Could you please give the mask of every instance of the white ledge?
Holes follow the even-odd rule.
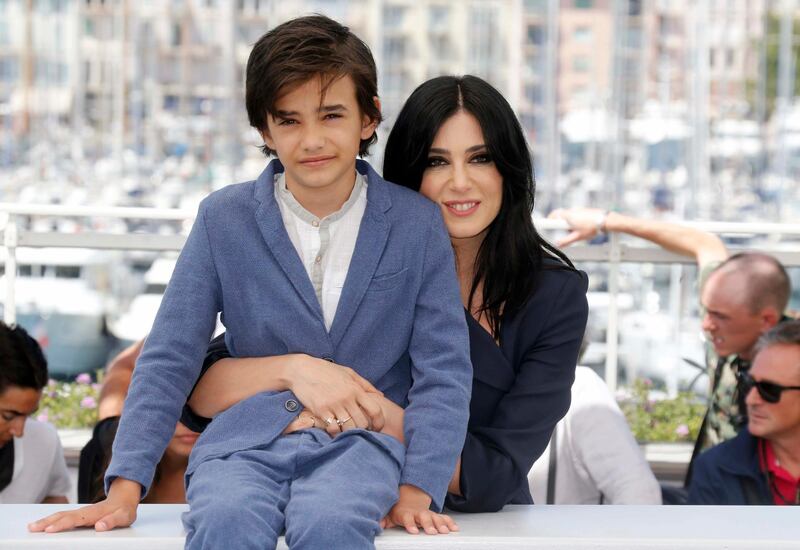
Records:
[[[510,549],[640,549],[647,548],[692,550],[717,548],[736,549],[797,549],[800,538],[800,517],[796,508],[786,507],[595,506],[509,506],[497,514],[453,514],[461,528],[458,534],[431,536],[409,535],[397,529],[386,531],[375,540],[378,549]],[[100,534],[88,529],[58,534],[27,533],[27,522],[69,507],[62,505],[0,505],[0,549],[82,549],[179,550],[183,548],[184,538],[180,517],[186,505],[140,505],[138,521],[132,527]],[[287,549],[281,538],[278,548]]]

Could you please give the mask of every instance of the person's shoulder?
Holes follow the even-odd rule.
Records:
[[[746,430],[742,430],[736,437],[722,442],[708,449],[700,454],[696,459],[697,463],[705,466],[716,468],[729,461],[734,457],[740,456],[748,453],[752,442],[752,438]]]
[[[370,189],[379,196],[385,197],[391,206],[390,213],[397,214],[407,217],[422,219],[429,216],[431,212],[436,212],[439,206],[419,192],[386,180],[365,161],[361,161],[358,165],[359,172],[366,176],[368,187],[368,195]]]
[[[201,201],[200,208],[207,213],[215,213],[222,209],[228,209],[232,206],[240,206],[243,204],[249,203],[254,199],[256,182],[257,180],[228,185],[212,192]]]
[[[47,422],[41,422],[34,419],[27,419],[25,426],[24,434],[20,441],[26,448],[35,449],[36,453],[48,452],[46,450],[55,448],[60,442],[56,428],[51,424]]]
[[[588,278],[585,272],[571,267],[558,259],[545,257],[539,271],[533,293],[526,303],[523,309],[530,311],[541,312],[542,304],[577,300],[586,301],[586,294],[588,287]]]

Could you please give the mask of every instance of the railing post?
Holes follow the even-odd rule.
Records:
[[[619,330],[618,315],[618,305],[617,300],[619,292],[619,267],[621,259],[621,252],[618,233],[611,232],[609,236],[609,266],[608,275],[609,297],[608,319],[606,340],[605,382],[612,393],[616,391],[617,386],[618,352],[618,334]]]
[[[5,291],[4,322],[8,325],[16,323],[16,313],[15,292],[17,265],[16,256],[16,252],[18,240],[18,230],[15,217],[13,215],[9,215],[4,232],[4,246],[6,249],[5,272],[6,287]]]

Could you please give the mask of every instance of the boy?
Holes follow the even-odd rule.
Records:
[[[319,429],[280,435],[303,408],[291,392],[266,392],[240,402],[216,417],[197,443],[187,470],[187,499],[192,510],[184,517],[188,548],[272,548],[285,527],[287,544],[294,548],[371,548],[381,520],[401,494],[394,508],[417,515],[440,506],[465,436],[471,381],[467,334],[450,245],[438,208],[419,195],[386,183],[364,161],[355,162],[374,140],[380,118],[374,61],[366,45],[341,25],[321,15],[295,19],[273,29],[256,43],[247,64],[246,100],[249,119],[265,140],[265,152],[278,154],[256,181],[222,189],[203,201],[138,364],[106,475],[107,499],[96,506],[38,521],[30,529],[52,531],[79,525],[94,525],[99,531],[133,522],[137,500],[148,490],[153,471],[199,370],[219,310],[227,328],[226,343],[235,356],[249,357],[301,353],[350,366],[397,404],[405,405],[405,447],[387,434],[352,429],[332,438]],[[336,414],[322,417],[327,425],[353,422]]]

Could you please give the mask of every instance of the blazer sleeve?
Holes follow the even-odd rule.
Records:
[[[221,289],[212,254],[206,222],[208,198],[201,203],[197,217],[177,262],[152,328],[137,363],[112,451],[112,459],[105,475],[106,493],[113,479],[120,477],[141,483],[144,495],[149,489],[155,469],[173,433],[188,394],[198,376],[204,355],[216,323],[216,315],[221,309]]]
[[[213,419],[205,417],[198,414],[189,406],[188,402],[196,387],[203,375],[218,361],[222,359],[232,357],[225,342],[225,333],[222,333],[211,341],[207,350],[200,374],[192,389],[187,397],[187,403],[185,403],[183,408],[180,421],[191,430],[199,433],[203,432]]]
[[[408,350],[412,365],[412,382],[404,417],[404,433],[406,444],[406,456],[400,483],[413,485],[425,491],[432,499],[432,506],[439,511],[443,507],[446,491],[464,441],[468,421],[472,376],[467,325],[461,304],[452,249],[438,206],[431,204],[432,222],[426,235],[424,260],[422,265],[420,290],[416,299],[412,332]]]
[[[565,271],[559,288],[539,288],[526,309],[529,315],[520,325],[519,339],[528,338],[513,384],[497,405],[494,415],[489,424],[470,427],[461,457],[460,485],[462,496],[448,494],[447,506],[453,510],[467,512],[495,512],[513,499],[527,483],[527,474],[535,461],[548,445],[553,429],[569,408],[576,364],[588,314],[586,291],[588,282],[585,274]],[[533,323],[546,319],[544,326],[534,334],[525,334]]]

